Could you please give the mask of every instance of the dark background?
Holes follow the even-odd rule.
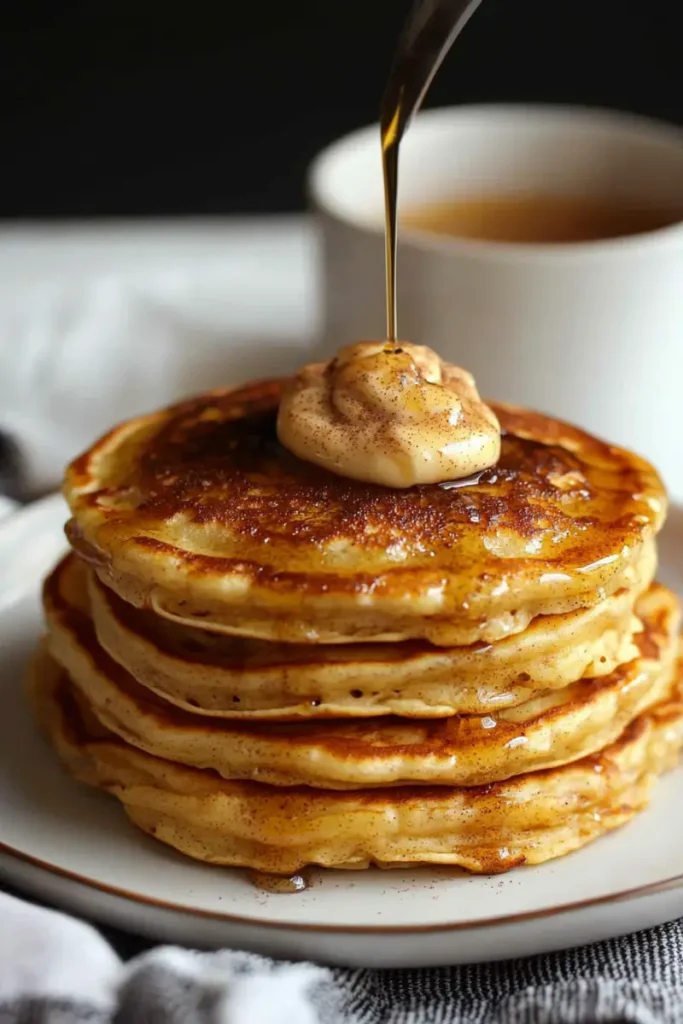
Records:
[[[168,0],[87,0],[72,3],[0,2],[0,126],[2,130],[0,218],[243,213],[295,210],[304,207],[303,174],[312,156],[332,138],[374,119],[394,46],[409,0],[267,0],[216,0],[212,3]],[[530,101],[585,103],[639,111],[681,124],[683,118],[679,0],[486,0],[447,59],[431,91],[428,106],[476,101]]]

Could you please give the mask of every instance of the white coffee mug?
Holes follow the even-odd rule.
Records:
[[[414,207],[484,194],[581,195],[650,203],[656,210],[671,208],[673,225],[630,237],[571,244],[517,244],[461,239],[406,229],[400,233],[398,265],[398,337],[431,346],[447,359],[471,369],[486,396],[533,407],[580,424],[611,441],[633,448],[655,461],[675,498],[683,499],[683,224],[675,220],[683,215],[683,134],[678,129],[629,115],[594,110],[519,106],[482,106],[435,110],[418,115],[403,142],[399,175],[400,207]],[[309,190],[321,229],[324,323],[320,354],[328,355],[348,341],[385,336],[385,313],[382,181],[378,129],[374,126],[345,137],[319,156],[310,171]]]

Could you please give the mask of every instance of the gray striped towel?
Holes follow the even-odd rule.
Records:
[[[634,1024],[676,1024],[683,1021],[683,927],[680,921],[635,935],[553,955],[486,965],[410,971],[343,970],[309,964],[277,962],[239,951],[201,953],[170,947],[156,948],[124,962],[98,931],[80,921],[0,893],[0,1024],[368,1024],[576,1024],[626,1022]]]

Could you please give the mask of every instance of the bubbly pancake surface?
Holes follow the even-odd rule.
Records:
[[[659,476],[644,460],[543,415],[494,405],[504,431],[500,463],[467,486],[432,485],[400,491],[344,479],[294,457],[276,442],[275,419],[282,384],[276,380],[210,394],[117,427],[69,467],[64,490],[74,516],[68,530],[71,542],[124,599],[202,628],[302,643],[425,638],[441,646],[491,641],[524,629],[535,615],[560,613],[597,603],[616,590],[649,581],[654,569],[654,535],[665,517],[666,499]]]
[[[119,799],[133,822],[151,835],[190,856],[207,862],[289,874],[311,864],[340,868],[428,864],[459,865],[473,872],[502,872],[523,863],[534,864],[566,854],[630,819],[647,804],[656,777],[676,763],[683,738],[680,674],[668,697],[633,722],[613,746],[573,764],[480,788],[408,787],[332,793],[303,787],[282,790],[258,783],[224,781],[215,772],[196,770],[146,755],[105,730],[64,671],[42,650],[33,664],[27,686],[37,718],[68,770],[79,780],[107,790]]]
[[[462,648],[438,648],[425,641],[406,641],[390,644],[297,645],[234,637],[173,623],[148,610],[129,606],[90,570],[88,577],[91,610],[99,642],[137,680],[160,696],[186,710],[235,719],[347,717],[368,717],[390,714],[421,718],[490,711],[528,701],[538,690],[559,689],[579,679],[606,675],[639,654],[632,635],[642,627],[633,612],[635,592],[621,591],[593,607],[561,615],[536,617],[525,631],[492,644],[475,644]],[[85,588],[85,569],[71,556],[71,562],[60,571],[81,574],[77,584]]]
[[[614,740],[638,713],[664,696],[671,686],[679,621],[678,599],[663,587],[654,586],[638,601],[637,610],[645,628],[634,638],[639,656],[602,679],[579,681],[565,688],[542,694],[521,705],[482,716],[459,716],[422,722],[387,717],[366,721],[315,722],[295,724],[227,722],[185,712],[153,697],[99,646],[91,619],[75,594],[74,562],[64,562],[45,586],[45,606],[51,654],[66,670],[102,723],[127,741],[150,754],[195,767],[210,768],[229,779],[254,779],[280,786],[306,785],[332,789],[359,788],[409,782],[449,785],[484,785],[527,771],[559,765],[591,753]]]

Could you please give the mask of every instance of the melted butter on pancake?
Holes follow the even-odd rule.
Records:
[[[432,349],[408,343],[393,344],[363,342],[345,347],[329,362],[304,366],[284,390],[278,411],[277,430],[281,443],[299,457],[319,465],[339,475],[396,488],[458,480],[494,466],[500,454],[500,427],[494,412],[480,400],[473,377],[467,371],[443,362]]]

